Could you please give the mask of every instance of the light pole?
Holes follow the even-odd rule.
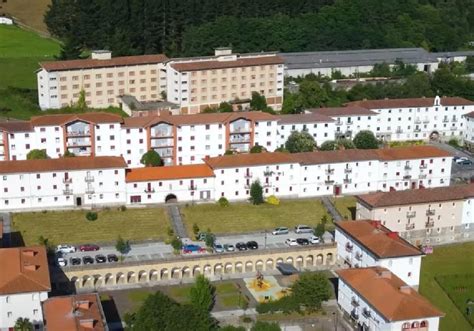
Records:
[[[266,250],[267,246],[267,230],[265,230],[264,235],[264,241],[265,239],[264,247]]]
[[[335,311],[331,314],[333,315],[334,325],[334,330],[337,331],[338,327],[338,318],[337,311]]]

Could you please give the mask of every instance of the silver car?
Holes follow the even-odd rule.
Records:
[[[279,228],[275,228],[272,232],[273,235],[280,235],[287,234],[289,233],[289,229],[286,227],[277,227]]]
[[[299,234],[304,233],[313,233],[313,229],[310,227],[306,225],[297,225],[295,228],[295,233]]]

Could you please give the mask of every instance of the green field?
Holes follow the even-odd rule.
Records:
[[[246,203],[232,203],[227,207],[222,207],[217,204],[207,204],[188,206],[181,209],[183,214],[184,220],[189,232],[192,233],[192,226],[195,222],[202,231],[207,231],[208,227],[213,233],[243,233],[267,230],[271,230],[279,226],[293,227],[299,224],[305,224],[311,226],[316,226],[327,212],[319,200],[282,200],[280,205],[276,206],[268,204],[257,205],[257,206]]]
[[[436,277],[436,279],[439,284],[447,294],[459,310],[469,322],[474,329],[474,273],[470,274],[450,275]],[[468,308],[471,310],[471,314],[469,316],[467,313]]]
[[[119,235],[128,240],[165,239],[169,222],[165,210],[160,208],[145,208],[141,209],[129,209],[122,211],[115,209],[99,211],[97,221],[87,221],[85,215],[86,211],[69,211],[22,213],[13,214],[12,223],[13,231],[19,231],[26,245],[37,244],[39,236],[41,235],[54,244],[58,244],[69,243],[70,244],[106,242],[115,242]]]
[[[440,247],[435,247],[434,253],[423,258],[421,272],[420,293],[428,299],[437,307],[447,314],[441,320],[440,329],[448,331],[451,330],[472,330],[472,327],[453,301],[450,299],[450,295],[456,299],[453,300],[462,300],[462,293],[455,289],[454,292],[450,290],[451,286],[456,289],[457,280],[454,281],[453,275],[474,275],[474,242]],[[442,286],[438,283],[437,279],[442,279],[441,283],[448,289],[444,291]],[[474,299],[474,292],[471,287],[470,293],[471,299]],[[465,283],[465,287],[471,286]]]
[[[355,197],[350,196],[347,196],[343,197],[333,198],[332,200],[336,208],[343,218],[349,220],[355,219],[356,199]]]

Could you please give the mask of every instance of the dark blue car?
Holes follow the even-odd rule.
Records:
[[[187,253],[200,252],[206,251],[204,247],[203,249],[201,246],[193,244],[183,245],[183,253]]]

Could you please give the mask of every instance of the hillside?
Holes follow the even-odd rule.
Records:
[[[5,13],[10,15],[20,20],[20,22],[32,28],[33,29],[43,33],[48,33],[47,28],[43,20],[44,14],[46,11],[48,6],[51,2],[51,0],[8,0],[0,4],[0,13]]]

